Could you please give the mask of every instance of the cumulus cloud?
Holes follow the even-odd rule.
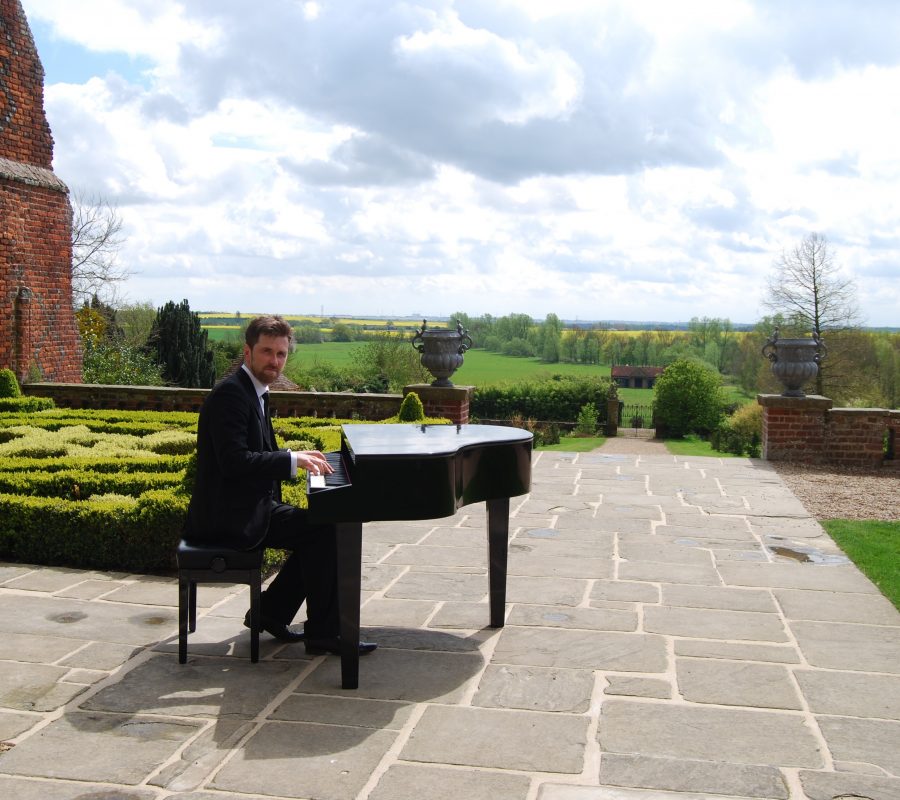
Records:
[[[43,50],[59,45],[61,53],[131,60],[134,70],[98,69],[91,79],[69,80],[52,59],[45,99],[56,143],[55,171],[73,187],[103,193],[117,203],[127,225],[126,259],[137,269],[129,293],[161,303],[184,290],[198,308],[248,305],[289,312],[327,306],[336,312],[445,313],[556,313],[563,317],[672,319],[719,315],[750,322],[775,255],[812,230],[826,232],[849,270],[866,278],[864,299],[873,322],[894,320],[897,292],[889,265],[900,257],[897,140],[900,135],[900,8],[888,0],[849,4],[814,0],[684,0],[680,3],[577,0],[408,0],[404,2],[267,0],[264,13],[248,13],[245,0],[23,0]]]

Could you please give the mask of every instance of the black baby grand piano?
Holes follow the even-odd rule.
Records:
[[[478,425],[349,424],[342,427],[342,450],[325,454],[335,471],[323,479],[308,475],[307,494],[310,522],[337,522],[338,587],[341,616],[341,664],[343,689],[358,688],[358,658],[362,524],[367,521],[430,519],[451,516],[462,506],[486,501],[489,568],[490,626],[504,626],[506,582],[509,498],[530,492],[532,434],[522,429],[504,426]]]

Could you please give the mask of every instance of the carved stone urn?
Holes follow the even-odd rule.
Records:
[[[413,347],[421,353],[421,363],[437,379],[430,385],[438,387],[447,387],[453,385],[449,378],[463,363],[463,353],[472,346],[472,340],[458,320],[456,329],[427,329],[427,321],[423,320],[422,328],[416,332],[412,340]]]
[[[788,397],[806,397],[802,387],[818,374],[820,361],[825,357],[827,348],[822,340],[814,334],[812,338],[780,338],[777,327],[762,349],[762,354],[772,362],[771,367],[773,373],[785,388],[781,396]]]

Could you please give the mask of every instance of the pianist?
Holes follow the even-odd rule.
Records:
[[[280,481],[295,477],[301,468],[313,475],[328,473],[333,469],[319,451],[278,450],[268,411],[268,389],[283,370],[291,344],[292,328],[279,316],[264,316],[253,319],[246,329],[243,366],[214,387],[201,408],[198,424],[197,468],[184,536],[189,541],[216,543],[247,550],[264,547],[291,551],[287,561],[262,595],[261,628],[281,641],[304,642],[308,654],[338,653],[340,648],[336,571],[335,525],[308,523],[306,510],[281,502]],[[305,598],[308,607],[303,633],[290,627]],[[360,642],[360,655],[375,650],[375,644]],[[243,623],[249,626],[249,611]]]

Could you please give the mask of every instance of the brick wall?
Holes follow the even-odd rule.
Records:
[[[19,0],[0,0],[0,367],[10,367],[22,382],[35,373],[52,381],[81,381],[81,348],[72,303],[71,278],[71,212],[66,185],[52,173],[53,142],[43,109],[43,71]]]
[[[475,387],[467,386],[436,387],[428,384],[415,384],[404,387],[403,396],[411,392],[415,392],[422,402],[426,416],[446,418],[457,424],[465,424],[469,422],[470,402]]]
[[[74,408],[169,411],[198,411],[209,390],[172,387],[108,386],[87,384],[31,383],[22,387],[25,395],[52,398],[59,407]],[[402,398],[398,395],[300,392],[288,391],[271,391],[270,407],[274,413],[283,417],[310,416],[374,420],[385,419],[398,413]]]
[[[282,391],[272,391],[270,404],[274,414],[284,417],[311,416],[378,421],[397,415],[404,396],[410,391],[416,391],[423,403],[426,415],[446,418],[458,424],[468,423],[469,398],[475,387],[432,387],[428,385],[414,385],[404,389],[403,395],[387,394],[364,394]],[[197,388],[126,386],[41,382],[23,384],[22,389],[25,395],[52,398],[57,406],[65,408],[171,411],[198,411],[209,390]]]
[[[765,460],[872,468],[879,467],[885,464],[884,445],[885,436],[889,435],[894,440],[900,427],[900,412],[883,409],[866,409],[834,408],[831,400],[822,396],[788,397],[777,395],[760,395],[757,400],[763,407],[762,434],[762,455]],[[896,457],[894,449],[889,455]]]

